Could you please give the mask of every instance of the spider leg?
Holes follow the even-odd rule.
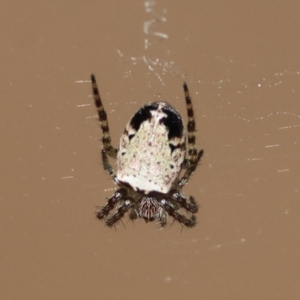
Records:
[[[184,82],[183,86],[185,98],[187,113],[188,118],[187,131],[188,150],[187,154],[187,158],[183,164],[183,168],[186,170],[183,176],[175,185],[181,189],[188,181],[191,175],[195,170],[203,154],[203,150],[197,151],[195,144],[196,139],[195,137],[196,125],[193,107],[191,97],[190,97],[188,88],[186,83]]]
[[[109,213],[116,205],[119,202],[127,195],[127,192],[125,188],[119,188],[114,194],[108,201],[106,205],[100,210],[96,213],[96,217],[99,219],[102,219],[106,217]]]
[[[192,227],[196,225],[196,218],[193,214],[190,218],[188,218],[183,215],[179,213],[164,199],[161,202],[162,207],[164,208],[167,213],[180,223],[188,227]]]
[[[102,140],[104,149],[110,157],[115,158],[117,157],[117,154],[118,150],[111,145],[111,139],[109,129],[108,121],[106,112],[104,109],[100,95],[95,77],[92,73],[91,77],[92,87],[94,100],[98,113],[100,124],[102,131],[103,135]]]
[[[130,201],[128,199],[121,204],[117,210],[117,212],[110,217],[106,222],[106,225],[109,227],[111,227],[115,225],[118,221],[122,219],[122,218],[125,214],[130,209],[132,205]]]
[[[175,200],[175,203],[182,207],[187,211],[192,213],[196,213],[198,210],[198,206],[195,200],[192,196],[189,197],[189,201],[187,201],[187,200],[183,194],[182,194],[177,190],[175,190],[171,195],[172,199]]]
[[[190,97],[188,88],[186,83],[184,82],[183,86],[185,98],[187,112],[188,120],[187,128],[188,148],[188,158],[189,164],[194,165],[197,163],[198,158],[198,154],[197,150],[195,146],[195,135],[196,125],[193,107],[191,97]]]
[[[115,183],[120,185],[116,175],[115,171],[109,163],[107,154],[105,150],[106,149],[102,149],[102,159],[104,170],[107,171]]]
[[[161,228],[164,227],[167,223],[167,216],[168,216],[167,212],[163,209],[161,209],[161,211],[159,215],[159,222],[158,222]]]
[[[198,153],[196,162],[193,164],[187,165],[192,162],[189,160],[187,160],[186,167],[185,165],[186,170],[184,174],[177,184],[177,185],[180,189],[185,185],[186,185],[189,180],[189,179],[191,175],[196,169],[204,152],[203,150],[200,150]]]

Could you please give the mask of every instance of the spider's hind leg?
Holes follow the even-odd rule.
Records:
[[[197,151],[195,144],[196,140],[195,135],[196,128],[196,124],[193,107],[191,97],[190,97],[188,88],[186,83],[184,82],[183,86],[185,98],[187,113],[188,117],[187,132],[187,138],[188,146],[187,159],[184,161],[183,168],[186,169],[185,173],[178,183],[178,187],[181,188],[187,183],[191,175],[195,170],[204,152],[203,150]]]
[[[172,199],[176,201],[175,202],[176,204],[180,204],[178,205],[183,208],[187,211],[192,213],[196,213],[198,210],[198,205],[194,198],[195,197],[190,196],[188,200],[187,199],[179,190],[175,190],[172,194]]]
[[[123,217],[128,211],[132,206],[132,204],[129,200],[125,200],[118,208],[116,213],[111,216],[106,222],[106,224],[109,228],[110,227],[114,226],[117,222],[123,218]]]
[[[103,106],[102,102],[95,77],[92,73],[91,77],[92,87],[94,100],[98,113],[100,124],[102,131],[103,135],[102,140],[104,149],[109,156],[116,159],[118,150],[111,145],[111,139],[109,129],[108,121],[106,112]]]
[[[102,155],[102,159],[104,170],[108,172],[111,177],[116,184],[120,185],[118,180],[117,177],[115,170],[113,168],[109,163],[108,157],[106,152],[103,148],[101,153]]]

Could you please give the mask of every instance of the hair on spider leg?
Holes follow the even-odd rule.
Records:
[[[114,229],[117,233],[117,228],[116,224],[115,224],[111,226],[107,225],[105,221],[105,226],[106,226],[112,230]]]
[[[171,227],[176,225],[174,224],[178,221],[174,218],[173,217],[171,224],[170,222],[169,228],[171,228]]]
[[[118,220],[121,222],[124,228],[126,228],[126,227],[122,219]],[[117,222],[115,225],[116,227]]]
[[[159,218],[159,222],[156,224],[160,224],[160,228],[162,228],[166,226],[167,224],[167,219],[168,215],[167,212],[163,210],[163,211],[160,216]]]

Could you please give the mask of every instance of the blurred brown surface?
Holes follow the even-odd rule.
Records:
[[[30,0],[23,3],[8,2],[1,6],[1,62],[0,115],[1,125],[0,254],[0,299],[7,299],[239,299],[300,299],[299,214],[299,192],[300,80],[299,1],[257,1],[247,2],[227,1],[187,2],[161,1],[154,7],[151,1],[126,3],[122,1],[80,1],[46,2]],[[143,220],[131,223],[127,216],[117,227],[117,231],[109,229],[94,217],[95,206],[102,206],[112,194],[115,186],[103,170],[100,158],[101,134],[92,100],[89,76],[92,71],[96,74],[109,119],[113,142],[116,146],[127,121],[142,104],[154,99],[169,101],[185,116],[182,88],[183,78],[188,83],[197,115],[197,146],[206,150],[201,165],[183,190],[188,195],[193,195],[201,206],[196,228],[182,230],[179,223],[159,231],[154,223],[145,224]]]

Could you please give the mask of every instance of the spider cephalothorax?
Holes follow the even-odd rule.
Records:
[[[119,188],[102,209],[97,212],[97,218],[105,220],[108,227],[114,226],[128,211],[130,219],[142,218],[148,221],[158,220],[160,226],[166,225],[168,215],[187,227],[193,227],[196,223],[196,218],[193,214],[197,212],[198,207],[193,197],[186,198],[181,191],[183,186],[187,183],[192,173],[196,168],[203,154],[203,150],[198,152],[195,146],[195,121],[193,108],[187,85],[183,84],[188,115],[187,134],[186,134],[181,116],[172,106],[165,102],[152,102],[145,105],[136,113],[128,123],[121,137],[118,150],[111,145],[107,116],[102,103],[95,78],[95,76],[91,75],[93,94],[98,113],[103,136],[102,140],[103,144],[102,157],[104,168],[110,175]],[[116,173],[109,163],[108,156],[117,159],[117,170]],[[192,215],[188,217],[180,213],[179,209],[183,209]],[[182,169],[186,169],[184,174],[180,179],[179,175]],[[114,213],[110,216],[110,212],[115,209]]]

